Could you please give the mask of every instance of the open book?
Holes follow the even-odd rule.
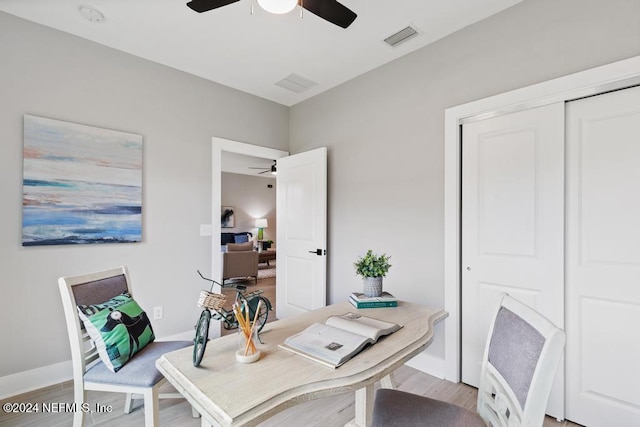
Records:
[[[366,347],[373,344],[382,336],[388,335],[400,329],[400,325],[382,321],[353,313],[347,313],[342,315],[329,317],[324,324],[318,323],[313,324],[301,332],[286,339],[280,347],[329,366],[335,368],[343,364]]]

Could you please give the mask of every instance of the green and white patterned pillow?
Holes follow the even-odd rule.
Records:
[[[147,315],[130,295],[125,292],[103,303],[91,305],[78,305],[79,316],[83,322],[89,335],[94,342],[102,361],[111,371],[116,372],[127,363],[131,357],[155,339],[154,333]]]

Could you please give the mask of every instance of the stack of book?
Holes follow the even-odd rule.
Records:
[[[349,298],[349,302],[355,307],[359,309],[366,308],[394,307],[397,307],[397,298],[387,292],[383,292],[381,296],[377,297],[366,297],[363,293],[353,292]]]

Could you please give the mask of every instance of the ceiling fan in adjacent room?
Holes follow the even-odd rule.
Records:
[[[264,171],[257,173],[260,174],[264,174],[269,172],[274,175],[278,174],[277,173],[276,161],[274,160],[272,165],[269,167],[249,167],[249,169],[255,169],[262,170]]]
[[[335,0],[257,0],[258,4],[266,11],[277,14],[287,13],[291,11],[298,5],[323,19],[343,28],[347,28],[356,18],[357,14],[352,11],[348,8]],[[187,3],[187,6],[199,13],[208,11],[240,1],[241,0],[193,0]]]

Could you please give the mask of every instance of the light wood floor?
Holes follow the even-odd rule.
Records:
[[[280,413],[260,425],[262,427],[275,427],[320,426],[325,427],[342,426],[354,418],[354,394],[350,393],[325,398],[299,404]],[[441,380],[409,367],[404,366],[396,371],[394,378],[398,389],[451,402],[475,411],[477,393],[476,389],[461,383],[457,384]],[[102,426],[135,427],[144,425],[144,415],[142,401],[135,401],[133,413],[123,414],[124,395],[115,393],[95,392],[87,392],[87,402],[93,410],[96,405],[113,407],[111,412],[89,414],[85,415],[85,426]],[[44,413],[34,414],[8,414],[0,411],[0,427],[11,426],[49,427],[72,426],[72,413]],[[73,384],[69,381],[5,400],[0,403],[14,402],[31,403],[71,403],[73,399]],[[160,401],[160,422],[162,426],[175,426],[196,427],[200,426],[200,420],[192,418],[190,406],[183,399],[169,399]],[[248,290],[263,289],[266,297],[275,305],[275,278],[260,279],[257,285],[247,282]],[[543,427],[578,427],[570,422],[559,422],[547,417]],[[275,309],[270,314],[269,322],[275,320]],[[236,333],[222,329],[224,333]],[[172,391],[169,385],[165,391]]]
[[[258,289],[263,291],[262,296],[266,297],[272,304],[272,311],[268,313],[267,323],[276,320],[276,278],[274,277],[257,280],[257,283],[252,279],[244,281],[238,281],[237,283],[247,286],[247,293]],[[230,310],[235,297],[235,289],[225,288],[222,292],[227,298],[224,308]],[[223,336],[237,332],[237,329],[229,330],[222,328],[221,331],[221,335]]]

